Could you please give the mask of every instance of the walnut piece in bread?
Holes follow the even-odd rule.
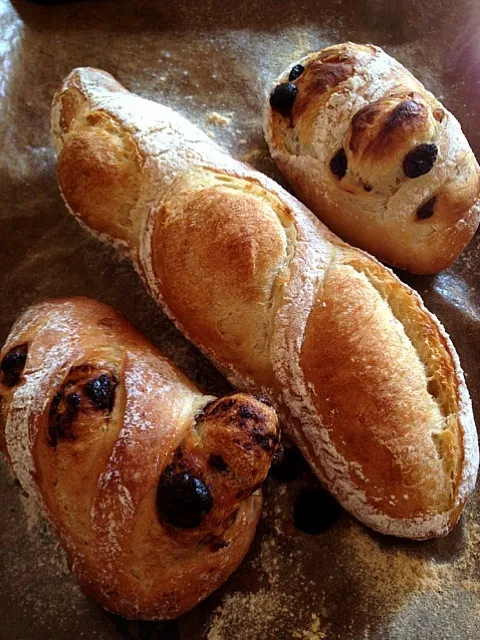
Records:
[[[449,266],[474,235],[480,220],[479,196],[480,192],[479,167],[457,120],[408,70],[378,47],[346,43],[328,47],[305,57],[281,74],[275,83],[265,110],[264,123],[265,136],[272,156],[298,196],[329,228],[345,240],[400,268],[423,274],[435,273]]]
[[[28,309],[16,322],[0,355],[0,447],[25,491],[33,495],[58,534],[82,588],[106,609],[128,618],[159,619],[174,618],[197,604],[228,578],[237,567],[250,546],[261,511],[261,488],[278,443],[277,415],[266,400],[239,393],[219,399],[203,394],[114,309],[84,297],[42,302]]]

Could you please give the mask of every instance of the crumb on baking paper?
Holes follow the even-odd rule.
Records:
[[[319,617],[314,613],[312,613],[312,621],[310,626],[308,629],[304,629],[300,631],[293,631],[293,638],[297,639],[306,640],[325,640],[327,637],[327,628],[321,629]]]
[[[228,114],[228,116],[221,114],[217,112],[210,112],[206,117],[206,122],[209,124],[214,126],[227,127],[231,124],[231,115],[233,114]]]
[[[248,152],[241,157],[242,161],[251,163],[260,157],[264,155],[264,151],[260,149],[256,148],[258,149],[253,149]]]

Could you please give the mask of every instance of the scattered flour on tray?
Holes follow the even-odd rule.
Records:
[[[248,640],[268,638],[275,638],[280,632],[289,634],[289,637],[307,640],[323,640],[328,626],[323,620],[325,612],[322,601],[313,591],[309,581],[302,582],[301,570],[302,566],[298,551],[279,554],[278,540],[274,537],[268,537],[263,540],[259,556],[253,561],[254,569],[262,575],[264,584],[255,592],[228,594],[220,607],[215,610],[206,636],[207,640]],[[299,589],[295,593],[286,592],[284,582],[285,574],[289,574]],[[316,611],[311,613],[302,607],[303,611],[299,611],[301,600],[309,602],[309,607]]]
[[[446,611],[456,609],[459,597],[468,603],[469,615],[462,618],[462,628],[458,632],[459,640],[475,638],[480,620],[480,583],[478,572],[480,561],[480,527],[472,514],[465,517],[464,530],[457,545],[462,549],[447,562],[434,559],[438,553],[426,558],[420,543],[397,544],[394,539],[373,534],[355,522],[349,520],[335,529],[335,554],[339,569],[335,578],[324,572],[320,547],[325,544],[321,537],[307,539],[311,554],[317,539],[319,546],[317,580],[312,581],[305,567],[312,559],[307,560],[300,550],[290,551],[295,539],[280,534],[281,526],[272,527],[278,534],[265,537],[258,555],[252,562],[252,574],[261,576],[260,587],[256,590],[227,594],[211,616],[205,638],[211,640],[362,640],[417,638],[423,624],[430,623],[429,633],[434,633],[439,620],[447,616]],[[343,583],[341,598],[346,597],[340,610],[337,593],[332,595],[331,589],[341,579]],[[447,635],[434,636],[441,640],[451,636]],[[336,615],[339,610],[343,613],[340,621]],[[430,617],[425,621],[426,609]],[[452,625],[457,616],[452,614]]]

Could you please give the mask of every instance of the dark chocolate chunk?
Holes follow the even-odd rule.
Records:
[[[417,218],[421,220],[431,218],[434,214],[434,208],[436,200],[436,196],[434,196],[428,200],[428,201],[418,208],[417,213]]]
[[[72,393],[64,397],[64,392],[60,390],[55,395],[51,403],[49,413],[48,440],[49,445],[53,447],[57,446],[59,440],[75,440],[76,438],[72,425],[76,418],[79,412],[81,404],[81,396],[77,393]]]
[[[333,157],[330,162],[330,168],[332,172],[337,178],[342,179],[345,175],[348,167],[348,163],[345,151],[342,147]]]
[[[273,405],[269,398],[267,396],[258,394],[253,394],[254,397],[260,402],[266,405],[267,406],[272,407]]]
[[[291,82],[298,78],[303,72],[305,68],[302,64],[298,64],[294,66],[293,66],[289,74],[288,80]]]
[[[228,465],[222,457],[222,456],[214,454],[209,455],[209,464],[212,468],[221,473],[228,471]]]
[[[294,446],[279,446],[274,456],[270,473],[275,479],[281,482],[289,482],[298,478],[305,467],[306,469],[306,464],[304,459],[298,448]]]
[[[52,400],[49,411],[49,415],[50,417],[54,415],[57,411],[60,403],[63,397],[63,392],[64,391],[60,390],[55,395]]]
[[[259,432],[253,432],[253,437],[258,445],[265,451],[269,453],[274,451],[276,447],[278,442],[277,437],[269,434],[267,435],[263,433]]]
[[[296,528],[304,532],[313,535],[325,532],[334,522],[337,518],[339,513],[339,506],[336,500],[332,496],[322,489],[308,489],[303,492],[297,497],[294,508],[294,521]]]
[[[274,111],[278,112],[284,116],[289,116],[298,93],[297,87],[292,82],[278,84],[270,95],[270,105]]]
[[[238,412],[241,418],[244,419],[258,419],[258,415],[247,406],[245,405],[240,405]]]
[[[211,510],[213,506],[213,498],[209,489],[199,478],[187,472],[181,473],[167,472],[161,476],[158,487],[156,503],[159,513],[164,520],[170,525],[177,528],[188,529],[198,527],[204,518]]]
[[[403,162],[403,170],[405,175],[409,178],[416,178],[429,172],[432,168],[438,156],[438,150],[436,144],[421,144],[417,146],[406,155]]]
[[[101,410],[107,409],[110,411],[113,409],[114,399],[117,382],[113,376],[106,374],[99,375],[99,377],[89,381],[85,386],[85,394],[91,401],[96,409]]]
[[[80,406],[81,402],[81,398],[80,394],[76,393],[71,393],[73,394],[68,395],[65,400],[67,405],[67,412],[70,416],[75,417],[78,413]]]
[[[4,376],[3,381],[7,386],[12,387],[18,383],[26,363],[28,350],[28,346],[25,342],[25,344],[18,345],[10,349],[3,359],[0,365],[0,369]]]

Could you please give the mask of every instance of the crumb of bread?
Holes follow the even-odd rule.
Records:
[[[231,121],[231,117],[223,115],[217,112],[210,112],[206,117],[206,122],[211,125],[216,126],[226,127],[230,125]]]
[[[263,155],[264,152],[260,149],[253,149],[248,152],[242,156],[241,160],[245,162],[249,162],[250,163]]]

